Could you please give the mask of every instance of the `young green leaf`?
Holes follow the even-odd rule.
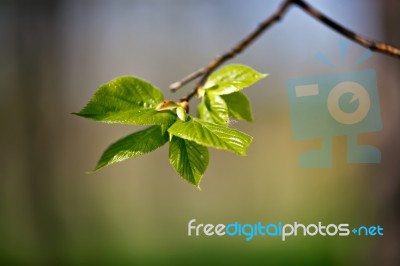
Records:
[[[209,160],[209,156],[208,149],[204,146],[198,144],[192,141],[187,140],[174,136],[170,142],[169,153],[169,157],[170,163],[173,167],[179,174],[183,178],[194,185],[199,188],[199,185],[203,175],[208,165]]]
[[[228,108],[224,100],[219,96],[211,93],[206,93],[203,99],[202,103],[199,104],[198,108],[199,118],[205,121],[218,124],[227,126],[229,122]]]
[[[177,108],[176,111],[178,118],[183,121],[187,121],[186,120],[188,116],[188,114],[187,114],[185,109],[184,108],[180,106],[180,107]]]
[[[246,151],[252,140],[252,137],[246,134],[236,130],[228,128],[228,127],[207,122],[194,118],[187,118],[189,119],[185,122],[178,120],[167,130],[171,135],[195,142],[201,145],[231,151],[241,155],[246,155]]]
[[[225,102],[228,108],[230,118],[231,117],[236,118],[242,120],[249,121],[249,122],[253,120],[250,102],[246,95],[242,92],[239,92],[241,91],[226,95],[221,95],[221,96]]]
[[[236,64],[232,64],[224,67],[210,75],[205,84],[204,88],[209,90],[216,94],[220,95],[224,95],[236,92],[242,89],[250,86],[259,80],[265,77],[268,74],[262,74],[251,68],[247,66],[243,65]]]
[[[75,114],[80,116],[98,121],[109,123],[116,123],[140,125],[153,124],[171,124],[177,117],[170,111],[157,112],[155,108],[158,104],[163,101],[163,96],[161,91],[153,86],[149,83],[135,77],[127,76],[122,76],[114,79],[100,86],[93,97],[88,103],[80,112]]]
[[[199,119],[203,120],[204,121],[213,123],[212,122],[214,121],[211,116],[210,112],[207,107],[204,101],[204,99],[198,106],[198,115]]]
[[[155,109],[158,111],[173,110],[174,110],[181,105],[173,101],[169,100],[164,100],[164,101],[158,104]]]
[[[161,126],[155,125],[146,129],[129,135],[119,140],[108,147],[102,155],[95,169],[96,170],[114,163],[123,161],[124,160],[142,155],[143,154],[153,151],[158,148],[165,144],[168,140],[168,134],[162,134]]]

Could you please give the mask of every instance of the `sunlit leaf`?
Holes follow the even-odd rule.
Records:
[[[205,146],[231,151],[241,155],[246,155],[246,151],[252,140],[252,137],[246,134],[236,130],[228,128],[228,127],[207,122],[194,118],[190,118],[185,122],[178,120],[167,131],[172,135],[188,140],[192,141]]]
[[[205,102],[203,100],[198,106],[198,117],[202,120],[208,122],[213,122],[213,118],[212,120],[210,112],[206,106]]]
[[[236,64],[232,64],[224,67],[210,75],[205,84],[203,88],[211,90],[216,94],[220,95],[224,95],[236,92],[242,89],[250,86],[259,80],[267,76],[267,74],[262,74],[251,68],[247,66],[243,65]]]
[[[80,112],[75,114],[80,116],[98,121],[109,123],[116,123],[142,125],[149,124],[171,124],[177,117],[170,111],[157,112],[155,109],[158,104],[163,101],[163,96],[160,90],[156,88],[147,82],[132,76],[122,76],[114,79],[100,86],[93,97],[88,103]]]
[[[224,100],[218,95],[207,93],[206,93],[201,104],[200,104],[198,108],[199,118],[200,118],[205,121],[222,125],[228,125],[229,121],[228,109],[226,104]]]
[[[248,121],[252,121],[253,120],[250,102],[246,95],[244,93],[240,92],[236,92],[231,94],[221,96],[224,100],[228,108],[229,116],[235,118]]]
[[[103,154],[100,159],[95,169],[96,170],[114,163],[123,161],[127,159],[136,157],[149,152],[153,151],[158,148],[165,144],[168,140],[168,134],[163,134],[160,126],[155,125],[150,127],[146,129],[129,135],[119,140],[108,147]]]

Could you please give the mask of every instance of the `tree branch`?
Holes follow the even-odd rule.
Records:
[[[352,31],[337,23],[320,12],[302,0],[293,0],[292,3],[303,9],[307,13],[314,18],[340,34],[372,51],[379,52],[391,56],[395,57],[400,59],[400,49],[396,47],[389,45],[385,43],[373,41],[366,38],[360,35],[359,35]]]
[[[180,100],[182,102],[188,102],[193,96],[197,94],[198,89],[204,84],[210,74],[223,63],[233,58],[244,50],[260,36],[264,32],[283,17],[287,10],[292,4],[296,5],[318,21],[342,35],[355,42],[373,51],[382,53],[400,59],[400,49],[382,42],[376,42],[359,35],[337,23],[314,8],[304,1],[302,0],[285,0],[276,12],[271,16],[262,22],[256,29],[227,52],[215,58],[206,66],[192,73],[180,80],[170,85],[170,89],[174,92],[188,83],[198,78],[200,78],[199,82],[195,86],[194,90]]]

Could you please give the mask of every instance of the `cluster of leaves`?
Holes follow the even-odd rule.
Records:
[[[182,178],[199,188],[200,182],[209,162],[208,147],[226,150],[244,156],[252,140],[251,136],[229,127],[229,118],[251,121],[252,117],[250,102],[246,96],[241,90],[253,84],[266,76],[247,66],[234,64],[227,66],[209,76],[203,87],[199,88],[198,95],[202,100],[198,107],[198,117],[192,117],[187,113],[188,103],[165,100],[161,91],[149,83],[135,77],[129,76],[118,77],[100,86],[93,97],[81,111],[74,114],[87,118],[106,123],[117,123],[135,125],[152,125],[147,128],[129,135],[117,141],[107,148],[101,157],[94,171],[106,166],[153,151],[169,142],[169,162]]]

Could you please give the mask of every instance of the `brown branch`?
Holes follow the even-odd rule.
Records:
[[[181,99],[181,101],[188,101],[196,94],[198,89],[202,86],[210,74],[218,67],[226,61],[234,57],[241,52],[246,48],[253,42],[268,28],[280,19],[294,0],[286,0],[274,14],[266,20],[261,23],[257,28],[257,29],[250,34],[236,45],[229,51],[215,58],[205,67],[194,72],[189,75],[185,78],[178,82],[173,83],[170,87],[174,92],[187,83],[199,77],[201,77],[200,81],[196,85],[194,90],[188,95]]]
[[[201,77],[200,81],[195,86],[194,90],[180,100],[181,102],[188,101],[195,95],[196,95],[198,90],[205,82],[210,74],[223,63],[233,58],[244,50],[260,36],[264,32],[271,26],[280,20],[288,9],[290,5],[295,4],[318,21],[342,35],[355,42],[373,51],[378,52],[395,57],[400,59],[400,49],[384,43],[372,41],[364,37],[359,35],[337,23],[314,8],[302,0],[285,0],[276,12],[271,16],[265,20],[250,34],[233,47],[231,50],[215,58],[206,66],[190,74],[181,80],[170,85],[171,91],[176,91],[180,88],[193,80]]]
[[[180,88],[181,87],[193,80],[199,77],[205,73],[206,69],[206,67],[204,67],[190,74],[181,80],[170,85],[170,89],[174,92]]]
[[[361,36],[339,24],[326,16],[302,0],[293,0],[292,3],[303,9],[307,13],[314,18],[337,32],[340,34],[372,51],[379,52],[391,56],[395,57],[400,59],[400,49],[396,47],[389,45],[385,43],[373,41]]]

